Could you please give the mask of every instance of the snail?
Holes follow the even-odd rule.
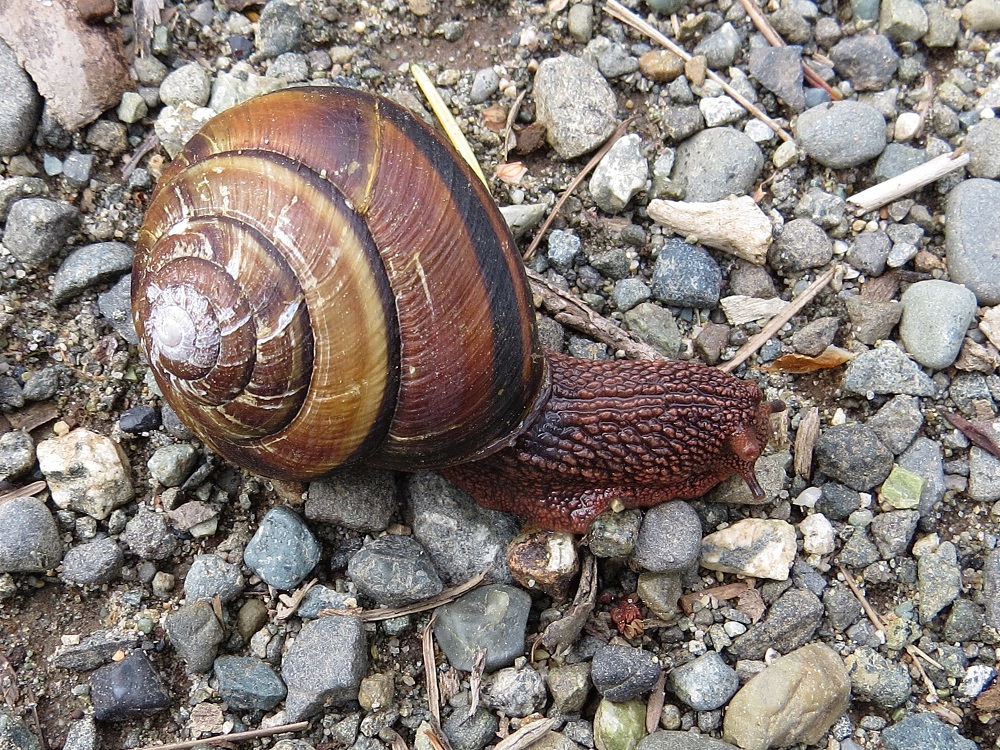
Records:
[[[333,86],[286,89],[238,105],[211,119],[170,164],[154,190],[138,239],[133,270],[132,307],[137,333],[165,399],[201,441],[228,460],[262,476],[307,482],[359,464],[395,470],[436,469],[487,507],[511,511],[545,528],[580,532],[615,499],[628,508],[699,496],[728,476],[739,475],[760,495],[753,467],[769,437],[771,406],[755,384],[703,365],[676,361],[590,361],[541,350],[524,269],[504,220],[483,184],[435,131],[401,107],[376,95]]]

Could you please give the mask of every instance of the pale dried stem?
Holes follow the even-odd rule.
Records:
[[[646,21],[615,0],[608,0],[604,7],[605,12],[649,37],[686,61],[691,59],[692,55],[675,43]],[[775,121],[732,87],[722,78],[709,69],[706,75],[721,86],[729,96],[736,101],[755,117],[765,123],[784,141],[792,141],[793,137]]]
[[[833,279],[837,271],[836,265],[827,270],[785,308],[765,325],[763,329],[742,347],[737,352],[732,359],[719,366],[721,370],[731,372],[746,360],[774,335],[796,314],[819,294]]]
[[[434,609],[439,606],[454,600],[481,584],[485,579],[490,569],[488,567],[466,582],[446,590],[437,595],[405,607],[391,608],[386,607],[367,610],[356,608],[339,609],[335,608],[327,608],[320,611],[320,616],[342,615],[359,617],[363,622],[380,621],[406,615],[414,614]]]
[[[630,117],[619,125],[611,136],[591,158],[581,171],[577,174],[560,196],[525,252],[522,256],[525,262],[530,261],[534,256],[542,240],[558,215],[562,207],[583,180],[596,166],[617,140],[621,138],[635,119],[635,117]]]
[[[966,166],[970,159],[969,154],[959,151],[936,157],[901,174],[851,196],[846,200],[859,215],[877,209],[922,187]]]
[[[905,649],[920,674],[925,687],[928,692],[927,698],[928,702],[935,702],[937,698],[937,690],[922,666],[920,657],[939,669],[944,669],[941,665],[918,647],[912,644],[906,644]],[[879,631],[885,633],[885,627],[879,615],[870,604],[864,594],[854,581],[852,576],[842,565],[838,565],[838,569],[848,587],[858,600],[870,621]]]
[[[556,287],[543,277],[528,269],[527,274],[534,294],[541,298],[543,306],[560,323],[582,332],[607,345],[616,351],[621,350],[637,359],[663,359],[662,355],[651,346],[639,341],[626,331],[600,315],[567,292]]]
[[[424,628],[421,641],[425,680],[428,697],[428,707],[433,718],[434,731],[439,731],[441,725],[440,720],[440,697],[437,678],[432,626],[435,618],[433,615]]]
[[[423,93],[449,139],[459,153],[488,189],[489,185],[472,148],[454,117],[451,113],[436,87],[422,67],[415,63],[411,63],[410,72]]]
[[[216,736],[164,745],[148,745],[138,750],[188,750],[197,746],[240,741],[265,737],[308,729],[309,725],[308,720],[289,724]]]
[[[557,724],[555,719],[549,718],[533,722],[522,727],[496,744],[495,750],[523,750],[539,740]]]

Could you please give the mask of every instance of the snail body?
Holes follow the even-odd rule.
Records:
[[[767,441],[769,408],[756,385],[702,365],[672,362],[594,362],[541,351],[527,281],[510,232],[484,186],[433,130],[387,99],[340,87],[292,88],[255,99],[221,113],[192,138],[159,180],[139,234],[133,271],[132,304],[137,331],[164,398],[197,436],[225,458],[264,476],[308,482],[359,463],[396,470],[438,469],[485,505],[508,510],[551,528],[580,531],[616,497],[628,506],[649,506],[672,498],[697,496],[729,475],[740,474],[758,492],[752,466]]]

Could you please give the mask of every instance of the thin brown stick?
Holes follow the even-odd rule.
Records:
[[[562,193],[533,239],[527,250],[523,254],[523,259],[526,263],[533,258],[539,245],[559,213],[562,207],[586,176],[591,172],[619,138],[623,135],[636,118],[634,116],[627,119],[619,125],[611,136],[593,156]]]
[[[777,315],[768,322],[761,331],[740,348],[732,359],[719,366],[721,370],[731,372],[746,360],[783,327],[785,323],[816,297],[833,279],[838,269],[834,265],[820,276],[804,291]]]
[[[46,481],[37,481],[23,487],[10,490],[0,495],[0,504],[13,499],[24,497],[34,496],[38,494],[47,487]]]
[[[775,47],[786,47],[786,43],[762,13],[753,0],[739,0],[756,27],[770,44]],[[812,85],[824,89],[835,101],[843,98],[841,94],[826,83],[803,59],[801,63],[803,70],[804,76]]]
[[[638,359],[660,359],[664,358],[653,347],[636,339],[629,333],[602,316],[565,291],[556,287],[543,277],[530,270],[526,269],[533,293],[541,298],[543,306],[561,323],[586,334],[611,347],[616,351],[621,350]]]
[[[691,59],[692,55],[672,41],[653,26],[635,14],[616,0],[607,0],[604,8],[605,12],[649,37],[686,61]],[[707,76],[720,85],[728,95],[736,101],[755,117],[759,119],[770,127],[783,141],[792,141],[793,137],[774,120],[732,87],[723,79],[712,71],[708,69]]]
[[[364,622],[380,621],[431,610],[441,605],[452,601],[478,586],[484,581],[492,566],[488,567],[466,582],[445,590],[435,596],[405,607],[391,608],[385,607],[367,610],[356,608],[343,609],[335,608],[326,608],[318,612],[320,616],[340,615],[357,616]]]
[[[188,750],[200,745],[239,741],[272,736],[276,734],[286,733],[308,729],[310,721],[301,721],[295,723],[216,736],[164,745],[149,745],[138,749],[141,750]]]
[[[969,154],[961,149],[951,153],[943,154],[856,194],[846,200],[859,215],[872,211],[966,166],[970,160]]]

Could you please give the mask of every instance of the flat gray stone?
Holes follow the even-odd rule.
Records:
[[[953,281],[964,285],[975,294],[980,305],[1000,305],[1000,213],[995,209],[1000,203],[1000,182],[980,178],[962,181],[948,195],[946,206],[945,242],[946,246],[948,271]]]
[[[535,75],[534,88],[537,120],[546,125],[548,142],[562,159],[572,159],[596,149],[608,139],[617,125],[617,104],[613,91],[598,70],[582,60],[571,55],[565,54],[542,61]]]
[[[797,141],[806,154],[823,165],[831,168],[840,169],[857,166],[877,157],[886,147],[886,124],[884,116],[869,105],[855,101],[841,101],[815,106],[800,114],[794,128]]]
[[[760,148],[745,134],[732,128],[721,127],[703,130],[686,139],[677,147],[672,176],[673,181],[683,190],[687,201],[698,202],[709,202],[721,200],[730,195],[741,195],[747,193],[756,181],[763,167],[764,159]]]
[[[357,699],[360,684],[367,671],[368,662],[366,641],[362,624],[358,617],[334,615],[306,622],[284,655],[281,668],[281,676],[288,690],[285,707],[287,721],[295,722],[313,715],[329,704],[341,704]]]

